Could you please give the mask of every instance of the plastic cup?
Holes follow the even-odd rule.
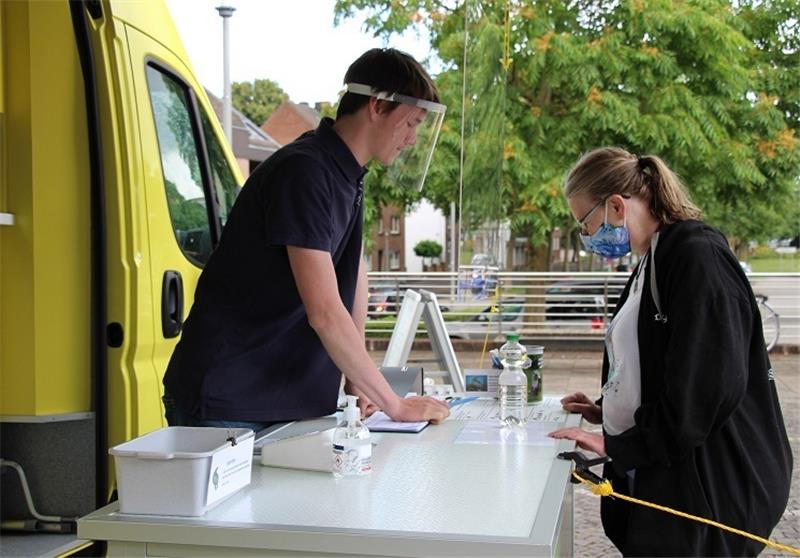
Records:
[[[531,361],[531,365],[523,370],[527,378],[527,399],[528,403],[535,403],[541,401],[543,396],[543,360],[544,346],[528,346],[526,350]]]

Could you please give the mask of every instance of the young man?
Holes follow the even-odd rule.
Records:
[[[400,398],[394,393],[365,350],[364,333],[367,310],[367,278],[362,255],[363,187],[364,166],[372,159],[389,166],[406,147],[416,144],[418,127],[432,109],[443,114],[434,85],[425,70],[412,57],[392,49],[372,49],[353,62],[345,76],[346,92],[340,102],[336,120],[324,119],[317,128],[276,152],[250,175],[231,212],[219,244],[200,277],[194,303],[164,377],[166,417],[170,425],[246,427],[259,430],[274,422],[328,415],[336,409],[341,373],[346,376],[345,391],[359,396],[360,407],[368,414],[379,407],[396,421],[442,421],[450,412],[445,404],[429,397]]]

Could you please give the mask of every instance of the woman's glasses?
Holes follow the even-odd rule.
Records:
[[[580,228],[580,233],[584,235],[589,235],[588,231],[586,228],[586,222],[591,216],[599,207],[605,203],[608,197],[603,197],[580,219],[577,222]]]
[[[614,194],[611,194],[600,199],[581,219],[577,220],[577,224],[579,225],[580,229],[580,234],[585,235],[590,235],[586,227],[586,222],[596,210],[600,207]],[[630,199],[631,196],[627,194],[619,194],[622,198],[626,199]]]

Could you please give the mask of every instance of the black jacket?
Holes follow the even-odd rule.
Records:
[[[758,308],[747,279],[722,234],[699,221],[686,221],[662,227],[655,257],[657,286],[666,323],[654,320],[657,310],[651,294],[649,277],[652,265],[646,264],[638,323],[641,376],[641,405],[635,413],[635,426],[617,436],[605,435],[606,451],[613,461],[603,471],[618,492],[629,493],[625,471],[635,470],[633,493],[635,497],[717,521],[767,538],[781,516],[787,503],[791,477],[792,457],[763,336]],[[670,514],[604,497],[600,510],[606,534],[625,556],[730,556],[758,554],[764,546],[752,540]],[[632,284],[630,280],[616,308],[621,308]],[[603,384],[608,378],[608,354],[603,365]]]

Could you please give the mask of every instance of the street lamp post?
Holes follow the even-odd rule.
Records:
[[[224,133],[232,147],[232,139],[231,92],[229,59],[230,55],[228,19],[233,15],[235,8],[230,6],[220,6],[216,8],[223,20],[223,77],[224,81],[223,104],[223,125]]]

